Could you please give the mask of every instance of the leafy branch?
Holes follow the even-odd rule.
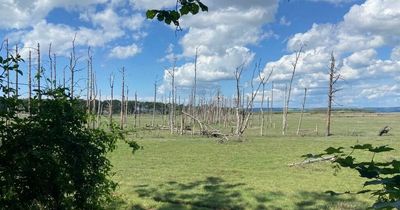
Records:
[[[163,22],[163,20],[166,24],[170,25],[172,22],[179,30],[180,28],[180,24],[179,20],[182,16],[190,14],[195,15],[201,11],[206,12],[208,12],[208,7],[199,0],[177,0],[177,2],[175,10],[147,10],[146,15],[147,19],[152,19],[157,18],[158,21]]]

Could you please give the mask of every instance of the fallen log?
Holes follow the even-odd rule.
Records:
[[[332,161],[336,160],[336,156],[327,156],[325,157],[315,158],[307,159],[301,162],[288,164],[289,167],[302,165],[315,163],[317,162],[328,161]]]
[[[182,114],[183,114],[193,119],[194,120],[199,124],[200,128],[200,134],[209,137],[213,137],[220,138],[221,141],[218,142],[222,143],[229,140],[228,136],[227,135],[222,133],[218,130],[215,129],[210,126],[208,126],[205,124],[204,124],[198,119],[192,115],[187,113],[183,111],[182,110]]]

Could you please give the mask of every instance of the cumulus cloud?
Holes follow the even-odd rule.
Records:
[[[137,44],[131,44],[133,45],[124,46],[120,46],[114,47],[111,51],[109,55],[109,57],[113,58],[124,59],[135,56],[136,55],[141,52],[141,48],[136,45]]]
[[[53,1],[36,0],[27,2],[23,5],[19,5],[20,1],[6,1],[6,7],[1,7],[0,10],[5,8],[15,6],[9,10],[17,10],[22,14],[15,17],[24,17],[26,14],[28,21],[17,19],[10,21],[9,26],[5,25],[3,26],[18,29],[8,35],[14,43],[23,43],[22,55],[26,54],[28,49],[34,47],[39,43],[43,46],[48,47],[52,42],[52,51],[58,55],[68,55],[72,45],[72,40],[76,37],[75,43],[76,47],[90,46],[95,47],[105,47],[107,44],[120,38],[126,37],[129,31],[130,38],[136,41],[141,39],[147,35],[141,30],[144,24],[144,17],[140,14],[131,11],[126,14],[118,9],[118,3],[114,0],[110,2],[103,0],[62,1],[57,0]],[[56,23],[49,23],[46,19],[47,14],[52,10],[60,7],[68,10],[73,9],[80,14],[80,20],[90,24],[83,24],[86,26],[60,24]],[[103,5],[98,8],[94,5]],[[23,12],[18,10],[24,9]],[[110,54],[115,54],[115,51]],[[140,52],[139,49],[136,53]]]
[[[209,12],[205,13],[200,13],[195,16],[184,16],[181,22],[182,27],[186,28],[189,31],[181,38],[179,42],[182,48],[181,58],[193,59],[198,48],[198,82],[214,82],[219,80],[232,79],[235,68],[242,64],[247,64],[253,59],[254,55],[249,48],[250,45],[256,45],[262,40],[271,36],[271,33],[265,33],[262,28],[266,24],[274,21],[274,17],[278,7],[278,0],[252,0],[248,1],[232,0],[222,0],[218,1],[204,0],[204,3],[211,8]],[[177,67],[176,81],[181,85],[186,86],[192,85],[194,74],[194,63],[192,61]],[[165,83],[168,84],[168,73],[164,72],[164,78],[166,79]]]
[[[290,76],[291,63],[294,58],[294,52],[298,49],[301,44],[305,44],[306,48],[298,67],[296,86],[311,86],[327,87],[326,81],[327,73],[331,51],[335,54],[337,67],[345,81],[350,82],[354,84],[353,91],[339,94],[343,100],[358,96],[368,100],[372,99],[385,97],[383,89],[388,92],[392,92],[396,90],[387,86],[393,87],[396,76],[400,72],[399,63],[400,29],[400,1],[392,0],[367,0],[362,5],[353,5],[347,14],[343,17],[343,21],[337,23],[315,24],[306,32],[293,35],[287,42],[287,48],[290,54],[284,56],[280,59],[267,64],[265,70],[267,70],[274,66],[276,70],[273,80],[283,83],[287,83]],[[383,47],[391,49],[390,59],[381,59],[378,50]],[[383,88],[379,93],[373,94],[365,90],[373,89],[379,83]],[[334,2],[328,0],[325,2]],[[352,102],[356,103],[356,99]]]
[[[28,27],[32,25],[36,24],[41,21],[47,16],[49,12],[56,8],[72,8],[89,6],[89,5],[106,2],[106,0],[72,0],[68,1],[58,0],[54,0],[50,1],[46,0],[4,0],[1,2],[0,13],[0,29],[20,29]]]

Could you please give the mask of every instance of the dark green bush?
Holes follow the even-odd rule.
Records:
[[[89,128],[85,111],[77,99],[70,99],[66,89],[60,88],[42,93],[44,100],[32,99],[31,108],[31,114],[23,115],[19,114],[18,107],[21,107],[22,101],[13,96],[7,98],[7,93],[14,92],[3,85],[7,70],[14,71],[18,70],[19,57],[6,59],[1,58],[0,86],[3,93],[0,97],[0,209],[101,209],[107,201],[111,200],[111,193],[117,185],[110,179],[111,171],[111,165],[106,155],[115,148],[116,141],[124,136],[114,128],[110,133],[102,130]]]

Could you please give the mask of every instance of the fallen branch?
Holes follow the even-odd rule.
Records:
[[[208,126],[204,124],[198,119],[192,115],[189,114],[183,111],[182,110],[182,114],[183,114],[191,118],[197,122],[199,124],[200,128],[200,133],[201,135],[205,135],[208,137],[213,137],[220,138],[221,140],[220,142],[222,143],[229,140],[227,135],[222,133],[218,130],[215,129],[210,126]],[[207,129],[210,128],[212,129]]]
[[[296,163],[288,164],[289,167],[308,164],[319,162],[326,161],[334,161],[336,158],[336,156],[326,156],[328,157],[313,158],[304,160],[304,161]]]

